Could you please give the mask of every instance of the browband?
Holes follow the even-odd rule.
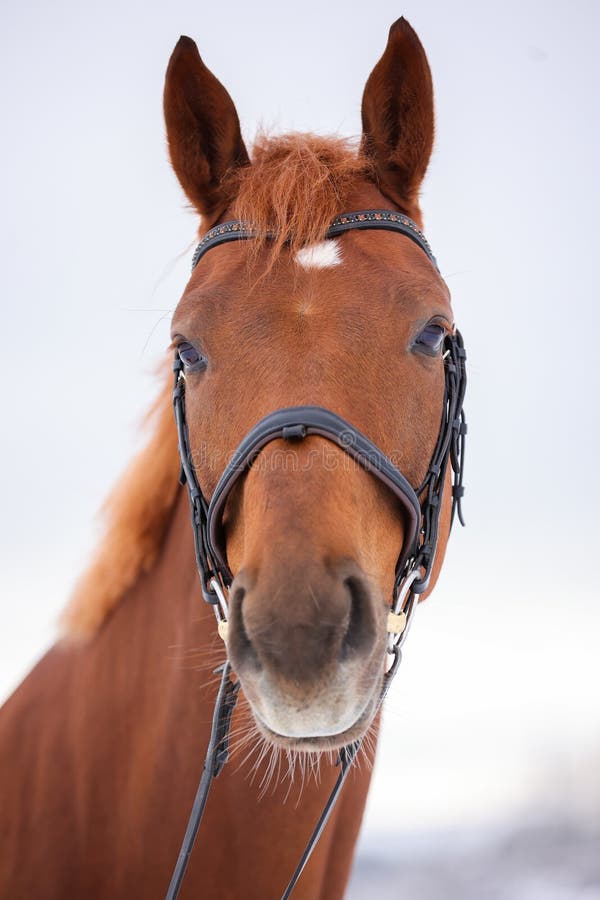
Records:
[[[414,221],[402,213],[389,210],[374,209],[342,214],[334,219],[323,238],[335,237],[349,230],[366,229],[377,229],[398,232],[408,237],[422,249],[438,271],[438,266],[429,244],[422,231]],[[235,241],[252,239],[257,236],[256,228],[249,222],[234,220],[214,226],[205,234],[197,246],[192,259],[192,270],[194,270],[199,261],[208,250],[220,244]]]
[[[408,520],[402,549],[395,569],[400,572],[407,558],[416,552],[422,513],[420,503],[412,486],[391,461],[372,441],[351,424],[328,409],[310,405],[280,409],[268,415],[257,423],[242,440],[217,483],[208,508],[207,527],[209,550],[227,585],[231,583],[233,577],[227,562],[223,524],[223,515],[226,502],[232,488],[237,480],[253,463],[265,446],[273,440],[282,439],[292,442],[300,441],[311,435],[318,435],[334,443],[366,470],[376,476],[396,495],[407,515]]]

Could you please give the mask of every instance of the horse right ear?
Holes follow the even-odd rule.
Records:
[[[170,156],[174,170],[187,197],[205,220],[204,224],[209,227],[216,222],[230,201],[225,176],[230,172],[249,163],[249,157],[242,138],[238,116],[233,102],[228,92],[204,64],[193,40],[182,35],[174,49],[167,68],[164,95],[164,111]]]

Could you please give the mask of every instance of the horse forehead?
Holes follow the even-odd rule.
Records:
[[[201,272],[195,272],[176,310],[174,324],[180,323],[185,331],[189,325],[223,327],[228,331],[242,329],[259,336],[275,337],[278,329],[286,323],[310,330],[310,322],[320,321],[319,328],[340,328],[340,317],[348,316],[347,326],[353,328],[367,316],[373,325],[392,314],[397,319],[411,319],[427,308],[432,310],[431,314],[450,312],[450,299],[446,285],[421,250],[408,240],[392,233],[361,233],[349,233],[340,238],[320,241],[292,253],[284,253],[268,273],[261,277],[260,263],[253,269],[248,267],[248,246],[243,243],[214,248],[206,259]]]

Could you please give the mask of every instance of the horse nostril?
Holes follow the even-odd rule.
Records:
[[[239,660],[243,659],[260,669],[258,657],[252,644],[245,626],[243,611],[243,602],[246,592],[244,587],[235,584],[230,596],[230,620],[233,627],[229,630],[228,647],[231,655]]]
[[[240,607],[246,592],[245,588],[234,583],[230,598],[230,605],[233,607]]]
[[[343,580],[350,596],[350,609],[348,625],[340,649],[340,659],[345,660],[350,656],[371,649],[375,633],[373,618],[371,611],[371,600],[368,588],[364,581],[356,576],[350,576]]]
[[[235,625],[235,632],[236,640],[241,648],[250,645],[250,641],[246,630],[243,615],[242,604],[246,592],[244,587],[236,586],[231,594],[229,603],[230,607],[230,619]]]

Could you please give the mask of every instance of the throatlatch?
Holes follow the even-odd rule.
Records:
[[[277,438],[296,443],[314,434],[334,443],[363,468],[384,483],[396,497],[405,514],[407,526],[395,569],[394,591],[387,624],[389,665],[384,675],[379,704],[383,702],[400,663],[401,652],[419,597],[428,587],[436,551],[444,485],[449,463],[452,471],[452,524],[456,514],[462,526],[463,471],[466,425],[463,404],[466,386],[466,354],[459,330],[445,338],[444,353],[445,386],[441,422],[436,444],[424,481],[414,488],[381,450],[356,427],[329,410],[313,405],[276,410],[261,420],[244,437],[217,483],[209,504],[203,495],[193,464],[185,412],[185,376],[179,355],[175,356],[173,398],[181,462],[180,482],[188,487],[196,560],[204,599],[213,606],[220,636],[226,640],[228,620],[227,594],[233,578],[227,559],[222,519],[228,495],[266,445]],[[166,898],[176,900],[214,776],[218,775],[227,761],[229,728],[239,689],[239,682],[231,682],[229,661],[220,668],[222,676],[216,703],[208,749],[201,778],[183,842]],[[437,269],[436,259],[418,225],[399,212],[386,210],[365,210],[337,216],[325,235],[331,238],[351,229],[383,229],[398,232],[416,242]],[[322,832],[360,746],[360,739],[341,749],[338,758],[340,773],[298,865],[281,899],[288,899]],[[255,238],[256,232],[247,222],[233,221],[216,226],[203,237],[194,253],[192,269],[208,250],[225,242]]]

